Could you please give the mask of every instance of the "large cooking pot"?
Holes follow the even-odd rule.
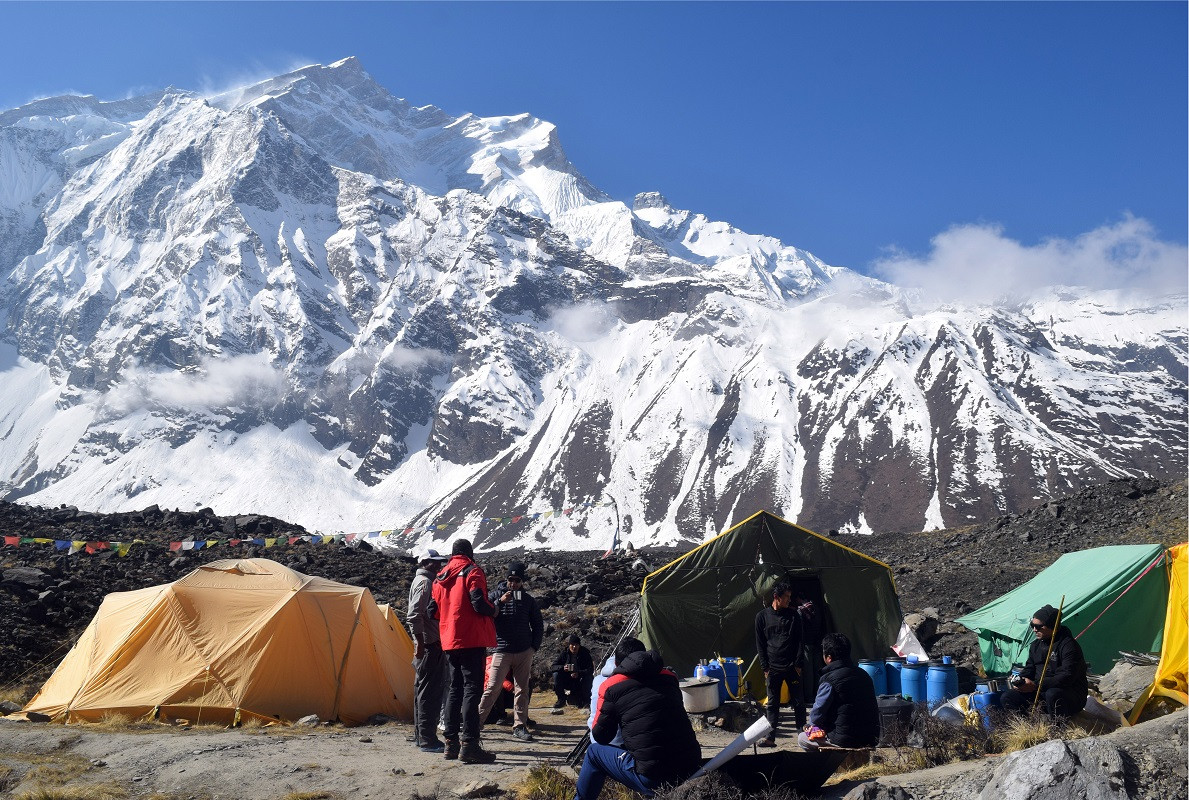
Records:
[[[684,708],[689,713],[698,713],[710,711],[720,706],[718,679],[714,678],[689,678],[680,681],[680,687],[682,694]]]

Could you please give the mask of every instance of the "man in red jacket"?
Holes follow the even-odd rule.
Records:
[[[445,759],[458,759],[466,763],[493,763],[496,755],[481,748],[479,706],[484,685],[486,648],[496,646],[494,619],[498,611],[488,600],[486,573],[473,561],[473,548],[469,540],[459,539],[453,543],[450,560],[436,576],[432,588],[432,612],[439,620],[441,644],[447,663],[447,700],[444,719]]]

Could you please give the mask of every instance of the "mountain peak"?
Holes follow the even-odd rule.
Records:
[[[633,203],[633,210],[637,211],[652,208],[662,209],[672,211],[672,207],[664,196],[660,192],[650,191],[637,194]]]

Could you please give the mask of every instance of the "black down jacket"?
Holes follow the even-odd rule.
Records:
[[[595,741],[604,744],[610,743],[618,730],[622,730],[624,747],[635,759],[637,773],[658,784],[677,784],[697,771],[701,764],[700,747],[684,707],[677,675],[665,667],[658,651],[643,651],[630,654],[600,687],[592,734]]]

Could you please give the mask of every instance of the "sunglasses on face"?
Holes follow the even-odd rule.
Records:
[[[1032,622],[1029,626],[1034,630],[1040,630],[1046,628],[1047,626],[1043,624]]]

